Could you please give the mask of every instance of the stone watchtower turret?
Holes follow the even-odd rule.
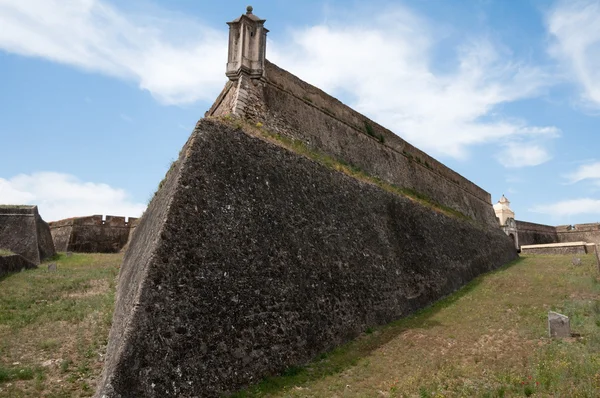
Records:
[[[264,68],[266,51],[266,39],[268,31],[264,26],[265,20],[258,17],[252,13],[253,8],[248,5],[246,14],[242,15],[233,21],[226,23],[230,26],[228,60],[226,74],[229,79],[234,81],[239,79],[241,74],[245,74],[252,78],[261,78],[264,72]]]

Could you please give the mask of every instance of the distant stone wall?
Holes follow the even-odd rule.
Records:
[[[96,397],[217,397],[307,361],[351,339],[368,329],[407,315],[451,293],[481,273],[494,269],[518,257],[512,241],[498,228],[450,216],[351,177],[237,129],[209,120],[201,120],[137,226],[120,271],[116,304],[103,375]]]
[[[571,225],[562,225],[557,227],[527,222],[517,220],[516,224],[518,232],[518,238],[520,246],[556,243],[581,242],[587,242],[600,246],[600,223],[594,223]]]
[[[0,255],[0,278],[10,273],[17,272],[26,269],[36,268],[36,265],[23,257],[17,254],[14,254],[5,256]]]
[[[559,242],[564,242],[585,241],[600,246],[600,223],[590,223],[588,224],[577,224],[572,226],[568,225],[564,225],[556,227]]]
[[[93,215],[93,216],[73,218],[58,221],[50,223],[50,229],[55,246],[58,251],[109,253],[115,253],[121,250],[128,241],[130,232],[130,225],[137,219],[130,217],[126,223],[126,217],[106,216],[104,220],[102,215]]]
[[[38,265],[45,259],[54,255],[55,251],[48,226],[39,215],[37,206],[26,206],[0,205],[0,249],[7,249],[22,256],[26,259],[34,264]]]
[[[516,220],[516,225],[518,233],[519,246],[546,244],[559,242],[558,233],[557,235],[556,227],[540,224],[527,222]]]
[[[264,80],[250,79],[243,76],[237,81],[229,82],[207,115],[214,116],[229,114],[243,116],[253,122],[262,123],[270,131],[303,141],[309,146],[362,169],[367,173],[404,188],[409,188],[487,225],[496,226],[497,222],[491,203],[490,194],[433,158],[408,143],[390,131],[364,116],[317,88],[299,79],[288,72],[267,61]]]

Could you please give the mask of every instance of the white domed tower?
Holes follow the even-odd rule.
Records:
[[[518,238],[518,233],[515,218],[515,213],[510,208],[510,202],[503,194],[498,203],[493,206],[496,216],[499,221],[501,229],[513,240],[515,244],[515,248],[519,249]]]
[[[498,203],[493,206],[496,216],[499,220],[501,226],[505,226],[508,219],[510,218],[515,219],[515,214],[510,208],[510,202],[503,194]]]

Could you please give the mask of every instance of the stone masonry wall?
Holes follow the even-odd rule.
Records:
[[[580,245],[576,246],[554,247],[544,247],[522,248],[522,254],[553,255],[564,255],[571,254],[576,255],[578,254],[583,255],[588,253],[585,245]]]
[[[555,227],[546,225],[515,220],[518,232],[519,246],[554,243],[559,243],[558,235]]]
[[[137,219],[130,217],[127,223],[125,217],[107,216],[103,219],[102,215],[95,215],[87,217],[71,218],[50,223],[50,229],[54,243],[58,251],[62,251],[108,253],[115,253],[121,250],[129,240],[130,224]]]
[[[105,370],[96,397],[217,397],[307,361],[355,337],[368,328],[403,317],[458,289],[477,275],[495,269],[518,256],[512,242],[499,228],[448,216],[403,197],[355,179],[247,133],[211,120],[201,120],[137,227],[121,267],[115,312],[107,350]]]
[[[567,226],[565,225],[556,227],[559,243],[568,242],[583,241],[596,244],[600,248],[600,223],[592,223],[588,224],[579,224],[572,226]]]
[[[241,79],[237,82],[228,82],[219,99],[207,113],[208,117],[231,113],[244,116],[251,121],[263,123],[268,130],[302,141],[312,147],[360,168],[367,173],[402,187],[412,189],[446,206],[453,208],[474,219],[489,225],[497,225],[489,194],[471,182],[405,141],[393,133],[320,90],[267,61],[264,80]],[[243,91],[243,103],[239,106],[236,97],[236,91]]]
[[[44,259],[53,256],[56,252],[50,234],[48,224],[43,221],[39,214],[37,206],[0,206],[0,249],[7,249],[22,256],[27,260],[37,265],[41,263]]]

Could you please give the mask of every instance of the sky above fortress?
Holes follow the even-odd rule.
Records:
[[[600,0],[564,1],[520,0],[305,1],[258,0],[251,3],[270,31],[266,58],[367,115],[491,193],[493,204],[505,193],[518,219],[554,225],[600,221]],[[225,23],[245,12],[246,1],[147,0],[0,0],[0,203],[38,205],[45,221],[92,214],[139,216],[194,127],[224,86],[228,28]]]

